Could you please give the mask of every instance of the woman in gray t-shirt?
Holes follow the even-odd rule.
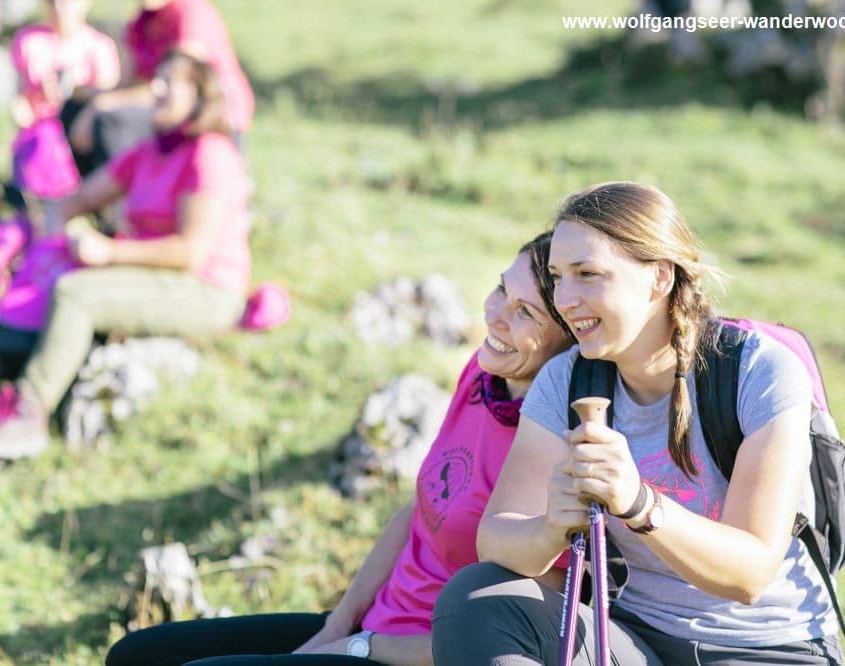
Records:
[[[434,657],[437,664],[557,664],[562,595],[535,582],[568,547],[571,533],[588,522],[586,496],[607,506],[607,533],[625,558],[630,575],[622,596],[611,604],[610,645],[614,663],[628,665],[842,664],[836,617],[820,574],[791,530],[796,511],[811,508],[809,422],[813,408],[810,379],[798,357],[777,342],[751,333],[743,349],[739,377],[737,413],[744,437],[729,484],[710,455],[699,425],[693,367],[711,311],[702,283],[718,273],[700,261],[693,235],[670,199],[654,187],[624,182],[600,184],[568,198],[557,215],[549,267],[556,284],[555,304],[580,344],[546,364],[526,397],[516,438],[480,526],[477,543],[481,562],[460,572],[441,593],[434,615]],[[590,423],[569,430],[567,402],[573,362],[578,355],[616,363],[613,429]],[[592,611],[581,604],[574,664],[595,664],[592,641]]]

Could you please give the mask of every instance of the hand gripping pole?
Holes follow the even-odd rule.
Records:
[[[592,571],[592,581],[596,653],[599,666],[610,666],[610,654],[608,633],[609,617],[609,600],[607,584],[606,518],[602,505],[596,501],[591,501],[589,507],[589,525]],[[571,666],[574,655],[580,593],[586,547],[586,540],[582,530],[574,534],[571,542],[569,567],[567,572],[561,628],[560,666]],[[575,401],[571,405],[583,422],[592,421],[605,424],[607,408],[611,402],[606,398],[596,397],[586,397]]]

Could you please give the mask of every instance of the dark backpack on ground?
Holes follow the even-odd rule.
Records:
[[[810,469],[815,498],[814,521],[799,513],[796,517],[792,535],[801,539],[822,576],[836,611],[841,631],[845,634],[845,624],[832,581],[845,561],[845,447],[829,411],[829,406],[819,367],[811,345],[801,332],[788,326],[745,319],[723,319],[711,323],[706,334],[714,336],[715,348],[707,354],[702,366],[696,368],[696,390],[700,424],[710,452],[726,479],[730,479],[737,451],[744,437],[737,418],[738,379],[742,350],[748,331],[752,330],[773,338],[790,348],[803,362],[812,377],[814,400],[818,408],[810,423],[812,456]],[[581,397],[594,395],[612,398],[608,411],[608,423],[612,424],[613,392],[616,379],[616,365],[607,361],[587,359],[579,356],[574,363],[569,393],[570,403]],[[579,420],[573,409],[569,410],[570,427],[576,427]]]

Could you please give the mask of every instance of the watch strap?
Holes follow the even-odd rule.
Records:
[[[659,525],[654,523],[653,516],[655,510],[662,511],[661,495],[657,490],[652,487],[651,492],[653,496],[653,502],[646,515],[646,519],[643,525],[636,527],[632,527],[626,523],[626,526],[633,532],[639,534],[648,534],[658,529]]]

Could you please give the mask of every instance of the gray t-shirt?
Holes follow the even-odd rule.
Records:
[[[630,572],[627,586],[617,603],[659,630],[678,637],[737,647],[762,647],[821,637],[838,632],[836,618],[821,576],[799,539],[793,538],[780,570],[757,604],[747,605],[705,593],[677,576],[636,535],[625,528],[622,521],[608,515],[607,531],[626,559]],[[650,405],[635,404],[618,376],[613,401],[613,427],[625,435],[642,477],[668,497],[696,513],[720,521],[728,484],[710,455],[700,427],[695,400],[695,383],[691,372],[687,382],[693,398],[692,456],[699,474],[690,481],[672,461],[667,447],[669,395]],[[743,349],[739,378],[738,416],[743,432],[752,433],[785,410],[812,399],[810,378],[800,359],[784,346],[769,338],[750,333]],[[572,366],[578,354],[577,346],[547,362],[534,381],[522,405],[522,413],[559,437],[568,426],[568,396]],[[812,517],[813,495],[808,468],[800,510]],[[802,445],[809,447],[809,435]]]

